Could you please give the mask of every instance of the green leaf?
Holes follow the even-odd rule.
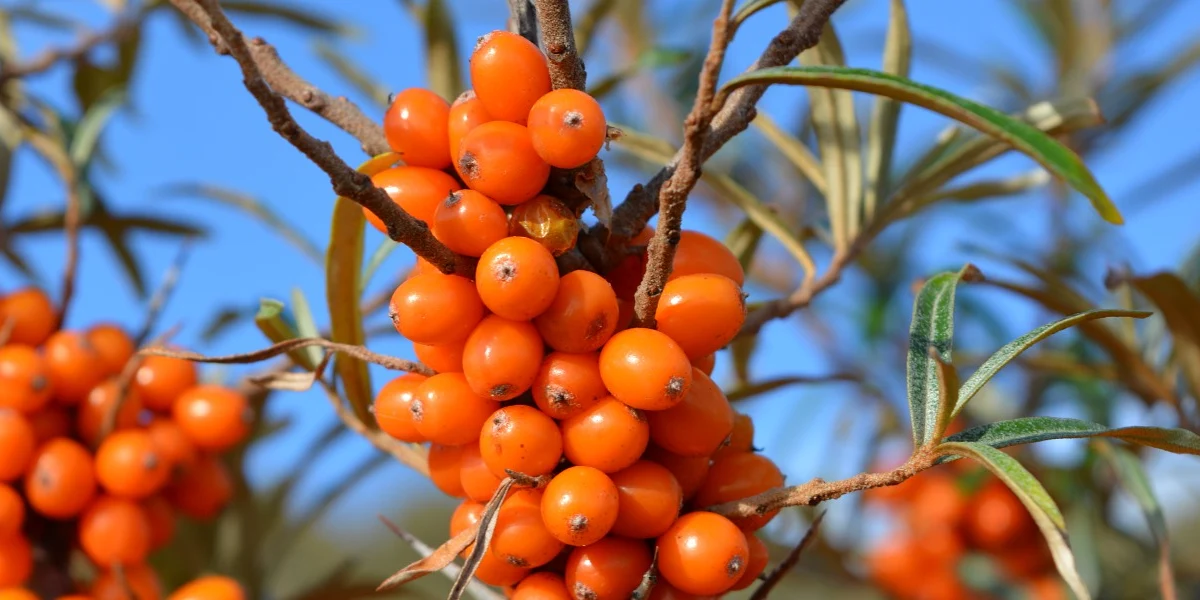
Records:
[[[86,56],[77,60],[73,83],[73,88],[81,110],[86,113],[108,93],[115,88],[128,89],[133,75],[139,52],[141,37],[141,29],[133,29],[117,43],[117,60],[112,66],[100,66],[93,63]]]
[[[953,411],[953,415],[957,415],[971,398],[1004,367],[1037,343],[1059,332],[1084,322],[1113,317],[1144,318],[1150,316],[1149,312],[1108,309],[1098,309],[1079,313],[1040,327],[1008,343],[982,363],[978,369],[964,382],[958,393],[958,401]]]
[[[14,154],[22,139],[20,127],[7,108],[0,106],[0,208],[3,207],[7,194]]]
[[[297,333],[299,337],[314,338],[320,337],[320,333],[312,313],[308,300],[299,288],[293,288],[291,296],[293,311]],[[315,346],[311,346],[300,350],[306,355],[308,360],[301,364],[308,370],[313,371],[324,357],[324,350]]]
[[[723,86],[718,103],[726,95],[743,86],[779,83],[842,89],[880,94],[934,111],[964,123],[1005,143],[1026,154],[1088,198],[1102,218],[1114,224],[1124,223],[1120,213],[1078,155],[1034,126],[996,110],[936,88],[885,73],[864,69],[822,66],[806,67],[779,67],[754,71],[738,76]]]
[[[1178,454],[1200,455],[1200,436],[1188,430],[1180,429],[1136,426],[1112,429],[1097,423],[1076,419],[1052,417],[1025,417],[990,424],[973,428],[946,438],[946,442],[976,442],[998,448],[1057,439],[1102,438],[1118,439],[1126,442],[1155,448]]]
[[[255,316],[257,308],[249,308],[241,306],[227,306],[216,311],[209,319],[201,330],[200,338],[203,343],[210,343],[226,332],[229,328]]]
[[[454,19],[446,0],[427,0],[422,10],[422,22],[425,38],[427,75],[430,89],[449,101],[453,100],[464,90],[457,47],[457,39]]]
[[[1174,362],[1178,366],[1194,397],[1200,397],[1200,297],[1190,289],[1186,282],[1174,273],[1164,272],[1149,276],[1131,278],[1130,284],[1158,307],[1167,326],[1172,334]]]
[[[1060,574],[1080,600],[1088,600],[1091,596],[1076,569],[1074,556],[1071,550],[1063,517],[1056,504],[1043,487],[1017,460],[1001,451],[985,444],[965,442],[942,444],[938,450],[944,453],[971,457],[981,463],[1002,480],[1018,497],[1034,519],[1049,544],[1056,566]]]
[[[886,198],[894,154],[896,131],[902,104],[884,95],[875,99],[868,128],[866,168],[866,186],[864,204],[865,217],[869,221],[880,203]],[[883,58],[883,72],[907,79],[911,64],[911,32],[904,0],[891,0],[889,22]]]
[[[939,394],[938,409],[931,434],[930,440],[940,440],[949,426],[954,416],[953,411],[958,401],[959,378],[953,365],[943,360],[935,348],[931,347],[928,353],[937,370],[937,378]]]
[[[385,238],[372,254],[364,268],[360,283],[360,295],[364,292],[378,269],[386,260],[392,252],[402,245],[389,238]]]
[[[725,244],[737,258],[744,271],[749,271],[761,242],[763,234],[763,230],[749,218],[745,218],[726,236]]]
[[[786,0],[749,0],[735,11],[730,20],[730,26],[731,30],[730,35],[748,19],[759,12]]]
[[[299,330],[293,318],[287,314],[285,304],[281,301],[269,298],[263,298],[254,319],[257,327],[273,344],[301,337]],[[303,348],[289,352],[288,355],[292,361],[310,371],[316,368],[317,362],[309,362],[310,357]]]
[[[939,382],[938,360],[952,365],[953,325],[956,287],[960,281],[978,278],[978,271],[969,263],[957,272],[944,272],[933,277],[923,285],[915,300],[910,328],[909,345],[907,356],[907,396],[910,410],[914,447],[920,447],[934,440],[942,395]]]
[[[1043,169],[1039,168],[1024,174],[1004,179],[990,179],[954,187],[950,187],[939,190],[923,198],[922,203],[929,204],[944,200],[963,202],[992,198],[1020,195],[1034,188],[1043,186],[1050,182],[1050,177]]]
[[[164,187],[159,194],[168,197],[195,197],[213,201],[234,207],[257,219],[264,225],[300,250],[303,255],[319,265],[323,261],[323,256],[317,245],[304,234],[288,223],[267,205],[255,197],[222,187],[201,183],[184,183]]]
[[[825,173],[820,162],[808,147],[798,139],[786,132],[772,119],[764,112],[759,112],[752,122],[762,133],[796,168],[814,187],[823,196],[826,192],[827,187]]]
[[[125,100],[126,96],[124,88],[115,87],[107,90],[98,97],[89,107],[76,126],[69,145],[68,152],[72,162],[78,170],[83,171],[91,161],[103,130],[109,119]]]

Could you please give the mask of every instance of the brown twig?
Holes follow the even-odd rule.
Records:
[[[327,381],[319,380],[329,399],[339,420],[349,429],[362,437],[377,449],[396,458],[400,462],[406,465],[425,477],[429,476],[428,464],[426,451],[420,446],[404,443],[377,429],[371,428],[356,416],[353,411],[349,410],[335,390]]]
[[[542,46],[547,56],[553,89],[568,88],[582,90],[586,83],[586,72],[585,67],[577,51],[568,0],[535,0],[536,14],[542,40]]]
[[[131,389],[138,370],[146,357],[140,353],[134,353],[126,362],[116,379],[116,385],[115,400],[102,417],[100,432],[97,443],[103,440],[115,430],[118,417],[121,411],[131,394]],[[181,326],[175,326],[153,340],[152,345],[163,345],[178,332]]]
[[[808,530],[801,540],[789,553],[779,565],[763,578],[763,582],[754,592],[749,600],[765,600],[770,593],[789,571],[797,565],[801,555],[806,548],[816,539],[818,531],[826,513],[822,511],[815,517]]]
[[[0,67],[0,85],[14,78],[21,78],[46,72],[61,62],[78,60],[83,58],[93,50],[108,43],[122,41],[136,30],[139,23],[147,11],[140,11],[132,15],[128,15],[117,20],[113,26],[107,29],[88,32],[81,37],[71,46],[47,49],[25,62],[6,64]]]
[[[218,53],[232,55],[241,69],[245,86],[264,110],[273,129],[304,154],[328,175],[335,193],[348,198],[370,210],[386,224],[389,237],[408,246],[417,254],[447,273],[473,273],[472,260],[456,255],[435,239],[426,224],[411,216],[382,190],[375,187],[368,176],[353,169],[338,157],[329,143],[314,138],[293,119],[284,100],[268,83],[258,65],[251,47],[262,49],[267,44],[259,38],[248,44],[241,33],[224,14],[215,0],[171,0],[173,4],[208,31],[216,32],[209,39]],[[207,17],[209,27],[205,27],[204,13]]]
[[[64,216],[64,232],[66,240],[66,254],[62,278],[62,284],[56,316],[56,327],[61,328],[64,323],[74,293],[79,261],[79,241],[82,218],[82,203],[79,192],[78,172],[69,160],[66,165],[60,170],[66,190],[67,204]]]
[[[255,363],[306,347],[317,346],[335,352],[339,352],[360,360],[382,366],[387,369],[404,371],[426,375],[434,375],[433,371],[420,363],[379,354],[361,346],[334,342],[320,338],[294,338],[273,345],[263,349],[251,352],[224,356],[208,356],[188,351],[174,350],[153,346],[142,349],[137,354],[169,357],[198,362],[221,364],[244,364]]]
[[[660,215],[654,236],[649,243],[647,269],[634,298],[635,326],[652,327],[659,297],[670,273],[682,227],[682,218],[689,194],[699,179],[703,160],[702,152],[709,126],[714,116],[713,100],[720,71],[730,39],[729,21],[734,4],[733,0],[723,0],[719,14],[714,23],[711,43],[699,77],[699,88],[693,107],[684,122],[684,141],[678,155],[678,166],[659,190],[658,201]]]
[[[755,334],[770,320],[786,317],[796,311],[809,305],[816,295],[831,287],[840,281],[843,270],[851,263],[862,244],[854,244],[843,254],[836,255],[820,278],[807,278],[791,295],[767,302],[748,314],[739,333],[739,337]]]
[[[522,36],[534,44],[538,44],[538,27],[536,11],[532,0],[508,0],[509,10],[509,30]]]
[[[190,253],[193,239],[188,237],[182,243],[172,264],[165,274],[162,281],[148,303],[145,316],[142,325],[134,339],[135,347],[142,346],[148,338],[177,284],[184,265]]]

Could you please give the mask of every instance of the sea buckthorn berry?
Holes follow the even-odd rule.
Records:
[[[554,419],[561,420],[567,419],[591,407],[608,394],[600,376],[599,361],[599,354],[594,352],[581,354],[558,352],[552,352],[545,357],[535,378],[532,388],[532,396],[539,409]]]
[[[229,577],[217,575],[206,575],[193,580],[184,585],[168,596],[168,600],[245,600],[246,594],[244,589],[239,582]]]
[[[546,343],[557,351],[579,353],[599,350],[614,334],[619,316],[619,308],[617,298],[610,284],[600,276],[589,271],[577,270],[561,276],[555,296],[549,306],[533,321]]]
[[[143,500],[141,504],[147,516],[151,531],[151,551],[157,550],[169,544],[174,537],[176,529],[176,514],[174,509],[166,499],[159,495],[155,495]]]
[[[711,462],[708,456],[682,456],[667,451],[652,443],[643,457],[663,466],[671,472],[680,486],[684,500],[689,500],[697,493],[707,476]]]
[[[32,509],[44,516],[55,519],[67,519],[79,514],[91,500],[96,490],[96,482],[92,458],[87,449],[73,440],[65,438],[57,438],[44,443],[36,452],[25,479],[25,496]]]
[[[574,546],[584,546],[597,542],[608,534],[616,520],[619,507],[618,490],[610,478],[600,470],[585,466],[574,466],[566,469],[555,476],[544,489],[541,510],[544,523],[553,536],[566,544]]]
[[[432,376],[421,382],[410,404],[410,408],[417,431],[426,439],[438,444],[459,445],[477,441],[482,427],[494,411],[500,407],[497,401],[476,395],[463,373],[443,373]]]
[[[701,232],[690,230],[682,230],[668,281],[688,275],[707,273],[722,275],[729,278],[739,286],[744,284],[745,273],[735,255],[721,242]]]
[[[612,536],[608,536],[590,545],[573,549],[569,556],[564,574],[568,590],[578,599],[591,600],[627,600],[640,584],[652,561],[651,551],[644,541]]]
[[[105,367],[106,375],[115,375],[120,373],[135,352],[135,346],[133,341],[125,331],[118,325],[110,323],[102,323],[91,326],[85,334],[86,340],[99,355]]]
[[[433,222],[434,214],[438,204],[454,191],[461,189],[461,185],[452,177],[439,170],[416,166],[396,166],[380,172],[371,178],[374,185],[384,190],[392,200],[410,215],[428,225]],[[380,218],[363,206],[363,212],[366,219],[376,230],[386,234],[387,228]]]
[[[25,518],[24,502],[16,490],[7,484],[0,483],[0,540],[11,538],[20,532]]]
[[[172,410],[175,400],[187,390],[196,386],[199,381],[195,362],[182,359],[152,355],[143,357],[134,377],[132,388],[137,392],[146,408],[154,411],[168,413]]]
[[[534,198],[518,205],[513,210],[508,226],[511,235],[525,237],[536,240],[556,257],[565,253],[575,246],[580,227],[579,220],[573,211],[557,198],[544,194],[540,194]]]
[[[12,344],[0,347],[0,409],[7,408],[29,415],[43,409],[51,398],[51,386],[46,364],[43,358],[33,347],[21,344]]]
[[[541,513],[542,489],[518,489],[505,499],[496,516],[496,525],[488,550],[496,557],[514,566],[533,568],[541,566],[553,560],[563,549],[565,545],[548,531],[542,519]]]
[[[194,519],[203,520],[211,519],[223,510],[233,496],[233,482],[225,465],[215,456],[202,453],[195,463],[183,470],[165,490],[165,496],[179,512]]]
[[[449,135],[449,145],[452,159],[459,155],[459,145],[466,134],[477,126],[493,120],[481,103],[473,90],[469,89],[462,93],[451,105],[449,115],[448,131]]]
[[[25,287],[0,297],[0,327],[10,320],[12,321],[11,329],[8,340],[9,343],[39,346],[55,331],[56,319],[54,307],[48,295],[42,290],[31,287]]]
[[[551,91],[551,81],[545,57],[536,45],[519,35],[505,31],[497,30],[479,38],[469,61],[471,80],[475,93],[489,115],[496,119],[518,123],[524,123],[537,100]]]
[[[487,308],[497,315],[514,320],[530,320],[546,310],[553,303],[560,280],[557,264],[550,252],[533,240],[520,237],[507,237],[496,242],[483,253],[476,268],[476,285],[479,296]]]
[[[396,152],[407,165],[442,170],[451,165],[448,126],[451,106],[445,100],[433,92],[422,88],[408,88],[395,94],[383,118],[384,134],[391,149]]]
[[[503,408],[495,412],[484,425],[479,441],[481,455],[488,467],[496,476],[505,477],[508,470],[534,477],[550,473],[557,466],[563,451],[563,437],[555,421],[534,407],[516,405]]]
[[[923,529],[933,523],[954,527],[961,525],[969,513],[969,500],[954,477],[943,471],[925,473],[908,507],[905,515],[911,528],[918,533],[923,533]]]
[[[196,445],[199,449],[218,452],[229,449],[245,440],[249,434],[254,415],[247,398],[242,394],[233,389],[215,385],[198,385],[183,393],[175,402],[172,415],[183,431]]]
[[[629,240],[627,254],[604,274],[606,279],[610,281],[619,298],[632,301],[637,288],[644,277],[647,264],[647,256],[646,249],[647,245],[654,235],[654,229],[648,226]]]
[[[679,515],[683,500],[682,489],[674,476],[667,468],[649,460],[641,460],[610,476],[619,491],[619,512],[611,533],[617,535],[638,539],[655,538],[667,530]]]
[[[765,543],[754,534],[745,534],[749,551],[749,556],[746,568],[738,581],[730,590],[740,590],[745,589],[755,584],[759,576],[765,569],[769,561],[769,551]]]
[[[1054,561],[1053,556],[1043,536],[1039,535],[1027,535],[1023,538],[1019,539],[1011,546],[1005,548],[998,553],[992,553],[993,558],[997,563],[1002,574],[1010,580],[1018,580],[1030,578],[1054,569]]]
[[[10,588],[6,589],[0,589],[0,600],[40,600],[36,594],[23,588]]]
[[[449,525],[449,536],[452,538],[468,528],[479,522],[487,506],[483,502],[479,502],[469,499],[464,499],[456,508],[452,514]],[[463,557],[469,556],[470,552],[473,547],[473,543],[467,546],[459,555]]]
[[[958,528],[939,524],[927,524],[920,532],[920,537],[922,546],[921,550],[927,564],[939,566],[955,566],[966,552],[966,545]]]
[[[0,540],[0,586],[5,587],[21,585],[32,574],[33,568],[33,559],[32,546],[24,536],[18,534]]]
[[[196,462],[198,455],[198,451],[195,445],[178,424],[172,419],[164,417],[156,417],[146,426],[146,432],[150,437],[154,444],[157,454],[171,472],[181,469],[185,469]]]
[[[446,345],[465,340],[484,315],[484,307],[474,284],[464,277],[439,273],[428,273],[412,277],[396,288],[389,305],[389,314],[396,329],[400,334],[417,343],[433,345]]]
[[[459,342],[438,346],[413,343],[414,352],[419,362],[431,368],[438,373],[463,372],[462,361],[465,339]]]
[[[495,475],[484,460],[478,444],[465,444],[461,452],[460,479],[466,497],[476,501],[485,503],[490,500],[502,482],[502,478]]]
[[[555,572],[543,571],[530,574],[518,583],[513,593],[510,597],[511,600],[576,600],[573,596],[569,594],[563,577]]]
[[[409,373],[393,379],[382,387],[376,397],[373,407],[373,412],[380,429],[389,435],[402,441],[413,443],[423,442],[425,439],[416,428],[411,405],[420,384],[428,378],[424,375]]]
[[[500,587],[515,585],[531,572],[529,568],[516,566],[504,560],[498,558],[489,552],[484,554],[474,575],[478,579],[486,584]]]
[[[544,345],[534,326],[526,321],[514,321],[495,315],[489,315],[483,319],[471,334],[464,349],[463,373],[474,393],[498,402],[515,398],[531,388],[543,360]]]
[[[541,159],[534,150],[528,130],[524,126],[504,121],[493,121],[476,126],[461,141],[455,164],[457,171],[467,185],[502,205],[516,205],[532,199],[538,195],[549,179],[550,166]]]
[[[655,314],[656,329],[670,336],[684,351],[691,361],[716,352],[734,339],[745,320],[746,310],[741,288],[729,278],[714,274],[697,274],[679,277],[669,281],[664,288]]]
[[[614,334],[601,350],[600,359],[601,375],[607,388],[613,396],[627,405],[649,411],[661,411],[676,406],[687,396],[693,382],[693,368],[683,350],[667,335],[655,330],[643,328],[633,328]]]
[[[451,497],[461,497],[465,495],[461,481],[461,457],[463,446],[447,445],[434,443],[430,445],[427,460],[431,480],[439,490]]]
[[[777,466],[770,459],[758,454],[742,453],[727,456],[713,462],[702,486],[696,495],[694,503],[698,506],[711,506],[756,495],[765,491],[783,486],[784,478]],[[759,515],[733,519],[736,524],[744,530],[750,532],[758,530],[777,515],[778,510]]]
[[[26,416],[34,432],[37,443],[39,445],[50,439],[57,437],[70,437],[72,429],[71,415],[65,407],[52,406]]]
[[[684,592],[675,587],[660,577],[651,590],[649,600],[717,600],[719,596],[706,594],[700,595]]]
[[[692,385],[682,401],[672,408],[662,411],[651,411],[646,414],[650,424],[652,440],[664,449],[685,456],[710,456],[723,444],[733,429],[733,410],[721,390],[712,380],[697,369],[692,370]]]
[[[121,393],[120,387],[116,378],[109,378],[94,387],[79,406],[76,415],[76,431],[82,440],[90,444],[98,442],[108,414],[117,406]],[[125,390],[125,396],[118,409],[113,425],[113,432],[137,427],[143,405],[140,395],[132,388]]]
[[[696,594],[722,594],[738,582],[748,565],[749,549],[745,536],[729,519],[711,512],[699,511],[681,516],[657,541],[659,572],[670,584],[685,592]]]
[[[143,563],[150,550],[151,532],[149,519],[144,509],[134,501],[110,496],[100,496],[83,513],[79,522],[79,538],[82,549],[97,566],[108,567]]]
[[[1060,577],[1055,572],[1030,578],[1020,586],[1024,593],[1024,597],[1030,600],[1069,600],[1070,597]]]
[[[963,522],[965,526],[965,533],[974,545],[986,551],[999,551],[1012,545],[1022,538],[1034,535],[1036,524],[1016,495],[1001,482],[993,480],[983,487],[970,499]],[[951,513],[957,510],[958,501],[948,500],[946,503]],[[931,497],[930,493],[920,490],[919,497]],[[940,494],[949,499],[954,497],[946,490]],[[921,501],[914,501],[913,508]],[[932,505],[928,500],[922,500]]]
[[[691,360],[692,365],[703,372],[707,375],[711,376],[715,366],[716,357],[715,353],[711,353]]]
[[[751,452],[753,451],[754,426],[751,418],[743,413],[735,412],[733,429],[726,444],[716,451],[711,457],[715,460],[733,454]]]
[[[95,471],[98,482],[110,494],[117,497],[140,499],[157,492],[166,482],[170,474],[170,465],[161,456],[151,435],[144,430],[134,429],[116,432],[105,438],[97,450],[95,458]]]
[[[450,194],[437,206],[431,225],[433,235],[451,250],[462,255],[478,257],[492,244],[507,236],[509,227],[508,216],[500,205],[486,196],[474,190],[458,190]]]
[[[565,88],[552,91],[542,96],[530,110],[527,123],[535,149],[540,157],[552,166],[565,169],[580,167],[594,158],[604,145],[607,133],[607,126],[603,111],[598,102],[585,92],[573,89]]]
[[[117,576],[115,570],[103,570],[93,582],[90,590],[91,600],[159,600],[163,597],[162,586],[157,574],[153,568],[144,564],[123,565],[123,579]]]
[[[615,473],[635,463],[646,449],[650,436],[649,426],[642,411],[628,406],[609,396],[561,423],[564,454],[572,464],[594,467],[606,473]]]
[[[27,419],[19,413],[9,408],[0,408],[0,483],[15,480],[25,473],[35,455],[36,445],[36,438],[32,427]]]
[[[91,390],[107,376],[107,371],[102,357],[87,341],[83,334],[75,331],[62,330],[54,333],[46,341],[43,347],[47,376],[50,380],[54,398],[60,403],[66,405],[75,405],[85,398]]]

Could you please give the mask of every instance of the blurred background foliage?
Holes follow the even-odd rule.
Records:
[[[1021,415],[1073,416],[1116,425],[1149,424],[1197,429],[1200,388],[1200,187],[1200,147],[1194,137],[1200,51],[1200,9],[1184,0],[975,0],[955,6],[908,6],[909,32],[894,0],[850,0],[804,63],[883,67],[983,101],[1056,134],[1086,159],[1131,222],[1126,229],[1111,227],[1025,158],[1008,155],[930,113],[844,92],[771,89],[753,127],[710,161],[685,224],[726,238],[749,268],[751,303],[792,293],[805,275],[795,259],[807,251],[823,271],[847,246],[857,253],[838,284],[807,308],[724,351],[716,375],[760,426],[755,443],[781,465],[790,482],[847,476],[907,452],[903,372],[914,282],[942,269],[977,263],[988,279],[960,295],[957,366],[968,369],[1031,326],[1092,307],[1139,307],[1157,312],[1146,322],[1093,323],[1047,341],[980,395],[964,414],[968,425]],[[182,240],[199,240],[159,329],[183,321],[182,343],[211,354],[249,350],[267,343],[255,326],[259,295],[281,299],[293,324],[317,331],[327,322],[321,274],[332,195],[312,168],[280,145],[244,94],[228,60],[216,58],[193,26],[161,0],[6,0],[0,4],[0,250],[4,288],[26,280],[54,288],[61,262],[65,180],[81,200],[85,263],[76,326],[111,314],[136,325]],[[443,540],[452,504],[344,431],[315,394],[261,394],[262,420],[252,445],[230,459],[238,475],[238,500],[214,528],[190,527],[156,560],[170,586],[206,569],[232,573],[262,598],[349,598],[367,594],[381,578],[417,556],[379,525],[374,513],[385,513],[432,546]],[[346,95],[377,117],[394,90],[423,84],[452,99],[465,86],[464,60],[476,36],[505,24],[504,3],[466,0],[375,0],[368,2],[250,0],[221,3],[248,35],[267,35],[294,69],[333,95]],[[628,135],[605,154],[614,199],[651,174],[678,141],[716,9],[714,0],[583,0],[571,3],[591,90]],[[1064,508],[1087,584],[1103,598],[1155,598],[1157,553],[1150,527],[1096,448],[1080,442],[1054,442],[1019,452]],[[831,504],[820,542],[786,581],[782,596],[877,597],[861,576],[863,551],[890,531],[890,520],[852,496]],[[1171,533],[1171,558],[1182,599],[1200,595],[1200,479],[1193,463],[1152,450],[1140,451]],[[408,259],[372,236],[366,251],[374,268],[363,297],[369,347],[408,356],[381,311]],[[744,69],[795,8],[795,2],[755,2],[730,51],[726,77]],[[825,208],[844,185],[881,204],[858,225],[870,237],[844,239]],[[789,509],[764,532],[776,561],[803,536],[812,511]],[[365,159],[351,139],[303,114],[317,135],[331,139],[350,165]],[[440,597],[450,582],[433,576],[404,588],[396,597]],[[831,114],[854,135],[829,137],[825,128]],[[48,56],[46,68],[13,73]],[[208,373],[230,379],[249,370]]]

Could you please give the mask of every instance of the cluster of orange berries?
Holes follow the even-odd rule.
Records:
[[[86,330],[55,330],[56,315],[48,295],[35,288],[21,288],[0,297],[0,331],[7,331],[7,339],[0,342],[0,600],[36,599],[34,593],[20,588],[32,575],[35,564],[31,540],[45,540],[53,521],[72,523],[76,545],[97,569],[86,594],[68,597],[101,600],[128,598],[125,582],[140,600],[154,600],[164,596],[157,576],[146,564],[148,555],[171,541],[178,514],[202,521],[216,516],[232,496],[232,482],[218,455],[245,439],[250,427],[247,399],[232,389],[199,383],[193,362],[153,356],[127,368],[135,353],[134,341],[116,324],[98,324]],[[173,600],[241,600],[240,585],[224,577],[208,576],[193,581],[169,596]],[[134,366],[133,377],[122,391],[121,374]],[[115,567],[121,567],[125,584],[115,575]]]
[[[631,299],[647,265],[643,247],[603,275],[583,269],[561,274],[554,257],[574,246],[579,217],[557,200],[541,193],[551,167],[574,168],[591,161],[604,144],[606,125],[597,101],[576,90],[552,90],[545,57],[534,44],[515,34],[497,31],[482,38],[469,62],[473,86],[452,105],[423,89],[398,93],[383,120],[389,143],[408,162],[374,178],[402,208],[430,225],[435,236],[454,251],[479,259],[473,278],[443,274],[422,260],[391,297],[390,312],[397,331],[413,343],[416,356],[437,374],[406,374],[385,384],[377,395],[373,409],[380,427],[397,440],[429,444],[428,466],[434,485],[451,496],[464,498],[450,521],[451,536],[474,524],[508,473],[549,481],[542,487],[514,488],[498,509],[495,532],[475,575],[485,583],[505,587],[516,600],[626,600],[639,585],[657,550],[659,576],[652,599],[710,598],[751,585],[767,564],[766,546],[753,534],[775,515],[733,519],[701,509],[782,486],[781,470],[752,448],[753,425],[747,416],[736,413],[711,377],[715,353],[733,340],[745,318],[742,266],[722,243],[696,231],[682,232],[672,274],[659,300],[654,327],[632,327]],[[632,244],[644,246],[652,232],[647,228]]]
[[[979,470],[963,471],[960,476],[951,469],[926,472],[899,486],[868,491],[868,499],[893,509],[902,520],[903,530],[874,548],[868,556],[869,576],[879,586],[900,599],[925,600],[990,598],[986,593],[972,590],[962,580],[958,571],[959,562],[969,553],[988,555],[999,568],[998,573],[1004,581],[1017,584],[1030,600],[1067,600],[1066,590],[1056,572],[1052,555],[1035,522],[1016,495],[1000,479]]]

